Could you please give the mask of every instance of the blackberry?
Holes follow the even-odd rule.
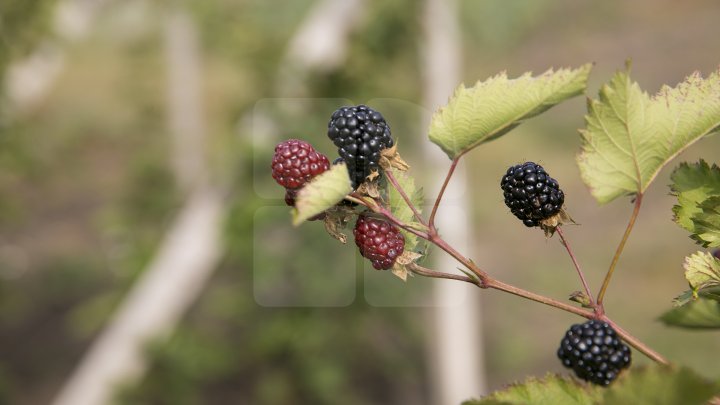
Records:
[[[355,227],[353,231],[355,242],[359,249],[362,256],[370,260],[374,268],[378,270],[383,270],[390,269],[395,262],[396,258],[403,253],[405,241],[403,236],[395,226],[383,220],[361,214],[358,218]]]
[[[329,162],[327,157],[321,153],[317,152],[310,144],[304,141],[295,139],[291,139],[281,143],[276,146],[274,155],[272,161],[272,177],[281,185],[287,189],[296,189],[300,188],[312,178],[329,169]]]
[[[381,150],[392,147],[394,143],[391,135],[390,128],[380,113],[364,105],[342,107],[334,112],[328,124],[328,136],[338,149],[339,156],[346,162],[353,187],[357,188],[373,171],[378,170]]]
[[[564,203],[564,193],[559,187],[558,182],[546,173],[543,167],[533,162],[526,162],[509,168],[501,181],[501,187],[503,191],[505,204],[509,207],[512,213],[528,227],[539,226],[543,220],[547,219],[559,213]]]
[[[577,377],[597,385],[608,386],[618,375],[620,371],[630,366],[631,360],[631,349],[622,342],[613,328],[607,323],[596,320],[591,320],[581,324],[575,324],[567,331],[556,354],[566,368],[572,368]]]

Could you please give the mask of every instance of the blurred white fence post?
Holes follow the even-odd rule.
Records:
[[[307,93],[306,82],[309,73],[313,71],[328,71],[342,65],[345,61],[349,35],[361,20],[364,14],[365,0],[321,0],[316,2],[296,31],[291,39],[285,52],[284,59],[280,64],[275,89],[277,96],[290,95],[298,97]]]
[[[171,139],[171,158],[176,180],[182,191],[189,192],[207,180],[207,172],[205,142],[205,120],[203,107],[202,70],[199,40],[195,25],[188,13],[180,10],[173,10],[167,18],[165,26],[165,39],[167,75],[167,116]]]
[[[196,30],[190,17],[183,10],[174,10],[166,21],[166,43],[168,71],[168,116],[173,145],[172,152],[178,181],[184,189],[187,199],[184,207],[167,233],[153,260],[132,288],[106,327],[95,341],[55,400],[53,405],[104,405],[110,403],[118,384],[142,377],[147,365],[144,354],[145,345],[153,339],[168,336],[197,297],[220,260],[222,252],[221,229],[225,208],[221,191],[208,182],[205,156],[205,137],[202,98],[200,55]]]
[[[434,404],[445,405],[456,405],[467,399],[482,395],[485,390],[485,377],[483,363],[483,346],[481,330],[481,320],[477,288],[461,283],[449,281],[435,281],[434,286],[434,306],[431,310],[433,322],[433,337],[430,341],[432,359]],[[425,34],[422,65],[424,69],[424,104],[431,112],[445,104],[461,80],[461,41],[457,18],[457,0],[425,0],[424,22]],[[468,223],[463,216],[471,217],[470,192],[464,167],[462,163],[455,172],[436,217],[436,225],[450,243],[472,248],[473,244]],[[445,154],[435,145],[425,141],[428,166],[434,168],[448,168],[450,162]],[[450,256],[438,254],[434,266],[443,271],[451,271],[459,265]],[[446,170],[433,170],[433,188],[436,193],[445,178]]]

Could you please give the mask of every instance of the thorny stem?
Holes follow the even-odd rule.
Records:
[[[653,360],[657,362],[665,365],[669,364],[669,361],[661,355],[650,348],[635,337],[630,334],[605,315],[603,314],[599,319],[608,323],[624,341]]]
[[[407,269],[416,274],[427,277],[434,278],[456,280],[466,282],[474,285],[478,285],[477,280],[469,277],[460,275],[431,270],[421,266],[415,263],[411,263]]]
[[[437,232],[435,226],[434,220],[442,198],[449,182],[455,170],[461,156],[459,156],[452,160],[452,161],[447,174],[442,185],[432,209],[428,222],[431,234],[436,234]]]
[[[570,312],[586,318],[591,319],[595,316],[593,312],[541,295],[510,285],[494,279],[491,279],[486,282],[487,287],[510,293],[530,300]]]
[[[590,311],[579,308],[542,295],[536,294],[518,287],[513,286],[494,279],[488,279],[484,282],[465,276],[431,270],[414,263],[409,266],[409,270],[416,274],[432,278],[451,279],[466,282],[477,286],[481,288],[490,288],[510,293],[525,298],[570,312],[589,319],[594,317],[594,314]]]
[[[639,213],[643,197],[643,193],[639,193],[636,195],[634,209],[622,238],[618,246],[614,256],[597,297],[596,302],[602,312],[603,309],[603,299],[617,264]]]
[[[424,220],[419,212],[415,206],[407,195],[405,191],[399,184],[394,176],[393,172],[389,170],[384,170],[385,174],[387,178],[393,186],[398,192],[402,197],[405,202],[412,211],[415,217],[420,224],[426,225]]]
[[[592,294],[583,272],[567,240],[564,235],[564,233],[561,228],[561,226],[558,226],[555,231],[557,232],[560,238],[563,245],[566,249],[571,259],[579,277],[583,286],[586,295],[590,302],[590,305],[594,308],[596,308],[595,302]]]
[[[438,234],[431,231],[428,236],[427,240],[434,244],[461,263],[471,271],[479,279],[480,287],[484,289],[488,281],[492,279],[490,275],[481,269],[471,260],[465,257],[451,246],[443,239]]]

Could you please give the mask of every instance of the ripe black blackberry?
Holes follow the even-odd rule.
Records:
[[[357,188],[374,170],[378,170],[381,150],[392,147],[394,143],[391,135],[390,128],[380,113],[364,105],[342,107],[334,112],[328,124],[328,136],[338,149],[339,156],[346,162],[352,183],[353,188]]]
[[[607,386],[617,377],[621,370],[629,367],[631,362],[631,349],[622,342],[613,328],[607,323],[596,320],[591,320],[581,324],[575,324],[567,331],[556,354],[565,367],[572,369],[577,377],[597,385]]]
[[[533,162],[526,162],[509,168],[501,181],[501,187],[503,191],[505,204],[509,207],[512,213],[528,227],[540,226],[543,220],[547,219],[557,214],[561,211],[564,201],[564,193],[559,187],[558,182],[547,174],[541,166]]]
[[[304,141],[295,139],[291,139],[280,143],[276,146],[271,166],[272,168],[272,176],[278,183],[287,189],[299,189],[311,179],[329,169],[329,159],[323,154],[318,152],[308,143]]]
[[[362,256],[369,259],[376,270],[382,270],[390,269],[393,265],[398,257],[403,253],[405,240],[403,236],[397,228],[393,225],[384,220],[368,216],[361,214],[358,218],[355,227],[353,231],[355,242],[359,249]]]

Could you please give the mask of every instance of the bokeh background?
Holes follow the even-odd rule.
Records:
[[[292,228],[281,190],[268,175],[274,143],[293,136],[307,139],[328,156],[336,156],[324,133],[329,114],[342,104],[367,102],[384,112],[409,164],[424,170],[420,144],[426,142],[421,55],[423,2],[414,0],[365,0],[340,59],[301,73],[287,53],[294,36],[318,2],[265,0],[121,1],[1,0],[0,5],[0,75],[4,77],[0,115],[0,403],[25,405],[50,403],[157,252],[190,193],[178,176],[169,107],[173,95],[167,33],[168,17],[182,10],[196,33],[201,94],[197,101],[204,117],[206,180],[221,187],[225,204],[220,256],[209,280],[169,337],[147,342],[144,351],[149,367],[144,377],[119,384],[112,400],[119,404],[431,404],[433,376],[427,350],[432,336],[427,317],[432,281],[414,278],[405,284],[386,272],[374,272],[353,250],[328,238],[317,222]],[[505,70],[510,76],[594,62],[587,95],[595,96],[600,85],[632,58],[632,76],[651,94],[664,83],[673,85],[697,69],[706,76],[720,65],[720,5],[715,1],[458,0],[457,20],[462,42],[462,79],[469,84]],[[508,166],[528,159],[540,162],[564,186],[568,210],[579,224],[566,231],[593,287],[599,286],[633,206],[627,198],[599,207],[580,180],[575,161],[586,103],[579,96],[467,155],[473,236],[470,252],[476,262],[505,281],[561,299],[579,287],[561,244],[526,229],[507,213],[497,183]],[[715,380],[720,379],[719,334],[668,329],[656,320],[684,288],[682,257],[699,249],[671,220],[673,199],[667,186],[670,169],[663,171],[652,187],[606,299],[607,310],[619,323],[670,359]],[[482,309],[482,355],[489,389],[529,376],[562,371],[554,348],[574,316],[496,292],[478,292]],[[720,137],[704,139],[679,158],[718,161]],[[648,362],[636,353],[636,364]]]

